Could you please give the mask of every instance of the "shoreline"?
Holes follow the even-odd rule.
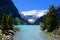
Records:
[[[43,31],[49,36],[50,36],[52,40],[60,40],[60,35],[55,35],[52,33],[47,32]]]
[[[4,33],[3,34],[1,29],[0,36],[0,40],[13,40],[14,35],[16,34],[18,30],[9,30],[8,32]]]

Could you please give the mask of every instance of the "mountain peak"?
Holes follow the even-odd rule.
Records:
[[[24,20],[25,19],[26,20],[27,18],[27,21],[31,23],[35,23],[36,20],[41,17],[47,14],[48,10],[31,10],[29,11],[25,11],[21,12],[21,14]],[[31,16],[31,17],[30,18],[30,16]],[[25,18],[24,19],[24,17],[25,17]]]

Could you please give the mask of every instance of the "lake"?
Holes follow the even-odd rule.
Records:
[[[14,27],[17,27],[21,30],[19,31],[18,31],[14,37],[14,40],[51,40],[51,39],[47,34],[40,30],[42,29],[37,25],[17,25]]]

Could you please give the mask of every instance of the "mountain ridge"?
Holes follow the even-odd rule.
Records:
[[[21,15],[24,20],[25,18],[27,22],[31,23],[32,24],[36,24],[36,20],[40,19],[41,16],[41,22],[43,20],[43,16],[47,14],[48,10],[39,10],[41,11],[37,10],[33,10],[31,11],[26,11],[28,12],[24,11],[26,12],[21,12]],[[31,17],[30,18],[30,16],[31,16]],[[27,19],[27,17],[28,17],[28,18]],[[32,22],[30,22],[30,21],[31,21]]]

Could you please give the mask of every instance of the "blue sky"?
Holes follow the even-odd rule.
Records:
[[[32,10],[41,10],[46,9],[44,10],[48,9],[51,4],[55,4],[53,5],[58,6],[60,4],[60,0],[12,0],[19,11],[19,12]]]

